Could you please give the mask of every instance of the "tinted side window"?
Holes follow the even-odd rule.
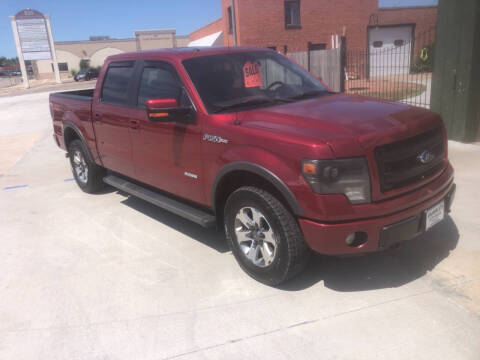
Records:
[[[145,104],[148,99],[171,98],[177,99],[177,101],[180,101],[180,96],[182,92],[182,88],[173,70],[167,69],[160,67],[145,67],[142,74],[138,97],[138,107],[145,107]]]
[[[111,64],[108,69],[103,85],[102,92],[102,101],[115,104],[121,104],[126,105],[128,102],[128,90],[129,84],[133,74],[133,63],[128,63],[120,65]]]

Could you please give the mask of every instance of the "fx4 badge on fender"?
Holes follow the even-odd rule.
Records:
[[[215,143],[223,143],[227,144],[228,142],[228,140],[223,138],[219,136],[212,135],[206,134],[204,134],[203,139],[205,141],[209,141]]]

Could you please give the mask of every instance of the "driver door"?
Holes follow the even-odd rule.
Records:
[[[136,128],[131,130],[131,135],[136,178],[142,182],[178,196],[200,203],[206,203],[202,185],[203,178],[202,169],[201,142],[201,129],[196,118],[194,108],[173,65],[167,62],[159,61],[144,61],[141,65],[136,103],[136,107],[132,110],[130,121],[136,124]],[[178,119],[173,119],[168,122],[154,121],[149,120],[145,104],[148,99],[168,99],[175,98],[181,107],[192,106],[192,113],[189,122]]]

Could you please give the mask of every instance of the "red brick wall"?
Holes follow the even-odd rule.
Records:
[[[213,22],[206,25],[199,29],[198,29],[190,34],[189,37],[190,41],[194,41],[196,40],[220,31],[224,31],[224,24],[223,24],[225,17],[221,17],[223,18],[218,19]]]
[[[345,29],[347,40],[348,48],[354,48],[365,49],[367,42],[367,30],[372,13],[378,18],[378,25],[407,24],[415,24],[415,36],[436,25],[437,7],[390,9],[378,9],[378,0],[301,0],[301,29],[285,29],[284,18],[284,0],[236,0],[237,28],[237,39],[238,45],[248,45],[265,47],[270,46],[276,46],[278,50],[283,52],[284,45],[288,46],[288,52],[306,51],[308,42],[327,44],[327,48],[331,48],[331,34],[341,35]],[[230,0],[222,0],[222,15],[227,19],[227,8],[230,4]],[[229,36],[225,36],[225,45],[233,45],[233,39]],[[228,22],[224,21],[224,33],[228,33]]]

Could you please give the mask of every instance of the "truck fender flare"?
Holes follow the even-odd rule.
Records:
[[[87,155],[92,163],[95,163],[94,159],[83,135],[79,128],[74,124],[68,121],[63,123],[63,134],[65,147],[67,147],[66,143],[65,134],[65,130],[69,129],[73,130],[84,144],[86,149],[87,149]],[[67,154],[68,152],[68,147],[67,149]]]
[[[242,161],[237,162],[229,163],[221,168],[213,181],[211,195],[211,203],[216,214],[217,209],[215,209],[217,189],[223,177],[229,173],[240,170],[251,172],[263,178],[275,187],[283,196],[296,216],[303,216],[303,211],[296,198],[292,192],[284,182],[279,177],[269,170],[254,163]]]

